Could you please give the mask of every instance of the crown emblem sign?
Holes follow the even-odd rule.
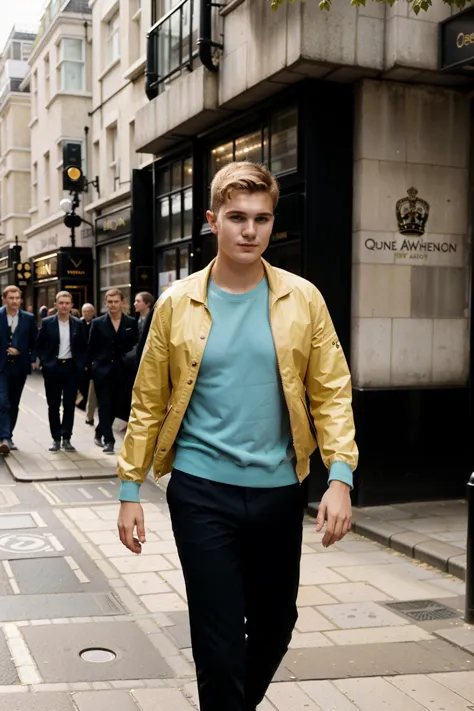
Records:
[[[397,201],[396,206],[396,212],[399,232],[403,234],[421,236],[424,234],[427,221],[428,220],[430,207],[428,202],[417,196],[418,192],[414,187],[407,189],[407,196]]]

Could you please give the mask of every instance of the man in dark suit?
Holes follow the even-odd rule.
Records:
[[[87,364],[87,343],[85,331],[80,319],[70,315],[73,304],[72,295],[66,291],[62,291],[57,294],[55,303],[57,311],[55,315],[43,319],[37,342],[37,350],[42,366],[47,400],[50,429],[53,441],[48,451],[57,452],[61,449],[61,440],[64,451],[71,452],[76,451],[71,442],[74,420],[75,404],[78,388],[78,383],[84,372]],[[63,404],[63,417],[61,423],[60,414],[61,399]]]
[[[110,289],[105,296],[105,303],[108,313],[93,320],[89,340],[89,359],[91,363],[91,373],[99,406],[99,424],[96,430],[94,442],[103,448],[104,453],[113,454],[115,441],[112,426],[115,418],[128,419],[130,409],[131,395],[135,370],[135,358],[133,354],[134,347],[138,341],[138,329],[136,319],[123,314],[124,298],[120,289]]]
[[[0,453],[6,455],[12,450],[17,449],[12,440],[13,431],[16,424],[21,396],[27,376],[36,365],[36,343],[37,329],[34,316],[20,309],[22,294],[19,288],[15,286],[7,286],[2,293],[4,306],[0,310]]]
[[[79,385],[79,389],[82,399],[76,406],[81,410],[88,411],[86,420],[86,424],[90,424],[90,420],[93,421],[96,404],[95,395],[90,378],[90,371],[87,371],[81,379]],[[95,307],[90,303],[85,303],[81,308],[82,315],[80,319],[85,330],[87,343],[89,340],[90,330],[92,322],[96,315]],[[88,406],[89,399],[93,399],[92,405],[94,406],[92,410],[92,415],[89,417],[90,408]],[[93,393],[93,397],[91,398],[91,392]]]

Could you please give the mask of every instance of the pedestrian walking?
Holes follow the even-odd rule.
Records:
[[[153,295],[148,292],[141,292],[136,295],[134,303],[135,310],[138,315],[138,324],[139,336],[141,336],[144,326],[147,317],[153,307],[154,299]]]
[[[279,193],[276,180],[264,166],[247,162],[230,164],[217,173],[211,185],[211,207],[206,216],[218,243],[218,257],[205,269],[168,288],[157,304],[134,388],[129,426],[117,466],[121,480],[119,526],[120,539],[132,552],[140,553],[145,539],[144,513],[139,501],[139,490],[153,461],[156,478],[172,471],[167,493],[173,529],[186,584],[201,711],[255,711],[287,650],[296,620],[306,476],[317,439],[323,461],[329,470],[329,487],[321,501],[317,523],[318,532],[328,523],[322,542],[326,547],[340,540],[350,528],[352,473],[358,460],[351,403],[351,381],[348,367],[325,303],[316,287],[301,277],[273,267],[261,258],[270,241]]]
[[[20,309],[23,294],[17,286],[7,286],[3,291],[3,305],[0,309],[0,454],[7,455],[12,450],[18,450],[13,441],[13,433],[17,421],[19,405],[27,376],[36,366],[36,345],[37,329],[34,315]]]
[[[88,363],[88,367],[84,375],[80,384],[80,392],[82,399],[76,406],[80,409],[86,411],[86,424],[90,425],[94,425],[94,417],[97,404],[94,387],[90,375],[90,363]],[[89,303],[85,303],[82,307],[82,312],[81,321],[85,330],[87,343],[89,342],[90,330],[92,322],[96,315],[96,310],[93,304]]]
[[[105,454],[113,454],[115,442],[112,426],[116,417],[128,420],[130,408],[134,369],[127,365],[127,357],[133,350],[138,340],[137,320],[123,313],[124,297],[120,289],[110,289],[105,296],[106,314],[93,320],[90,333],[89,346],[89,360],[91,364],[91,373],[98,402],[99,416],[99,424],[96,429],[94,441],[96,445],[102,447]]]
[[[56,296],[56,314],[43,319],[37,341],[37,352],[42,366],[48,409],[49,422],[52,441],[49,451],[58,452],[61,447],[67,452],[74,452],[75,448],[71,442],[73,431],[76,398],[80,379],[83,375],[87,362],[87,343],[84,327],[79,319],[71,315],[73,301],[70,292],[60,291]],[[62,422],[60,414],[61,401],[63,406]]]

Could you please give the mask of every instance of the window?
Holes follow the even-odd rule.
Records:
[[[31,176],[32,180],[31,187],[31,200],[32,208],[36,208],[38,203],[37,187],[38,177],[38,165],[36,161],[32,165],[32,171]]]
[[[44,66],[45,88],[45,97],[47,103],[50,98],[50,58],[48,53],[44,59]]]
[[[185,239],[191,239],[192,235],[192,158],[185,158],[168,165],[163,168],[158,168],[156,177],[157,185],[157,219],[155,241],[158,245]]]
[[[49,151],[44,154],[44,200],[46,201],[50,199],[50,153]]]
[[[140,58],[142,50],[142,23],[141,4],[140,0],[135,0],[132,2],[131,13],[131,21],[129,29],[129,63],[132,64]]]
[[[107,147],[109,171],[109,185],[111,190],[114,191],[119,187],[120,179],[119,153],[118,138],[118,129],[116,124],[107,128]]]
[[[135,150],[135,123],[133,120],[129,125],[129,139],[130,161],[130,170],[138,168],[139,162],[139,154]]]
[[[12,56],[12,59],[17,60],[21,60],[22,58],[22,51],[21,42],[15,40],[12,44],[12,48],[11,52]]]
[[[274,173],[279,174],[297,170],[297,129],[298,115],[296,107],[291,107],[273,115],[268,125],[264,125],[257,130],[237,137],[231,141],[215,147],[211,150],[209,166],[210,178],[221,168],[233,160],[259,162],[269,166]]]
[[[120,33],[119,12],[107,22],[106,33],[106,58],[107,66],[119,58],[120,52]]]
[[[60,77],[59,85],[62,91],[71,92],[81,92],[85,91],[85,47],[83,39],[71,38],[63,38],[61,41],[60,54],[60,62],[58,66],[58,70]]]
[[[33,73],[31,81],[32,108],[32,112],[33,116],[31,117],[36,118],[38,115],[38,73],[36,69]]]
[[[94,176],[99,174],[100,170],[100,143],[98,140],[93,143],[93,162],[92,173]]]
[[[99,301],[102,305],[104,301],[106,291],[111,288],[119,288],[124,294],[126,302],[130,305],[130,265],[131,261],[130,254],[130,243],[129,239],[124,239],[107,246],[101,247],[99,251],[99,282],[100,296]]]

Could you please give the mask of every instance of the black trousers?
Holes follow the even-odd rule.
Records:
[[[99,424],[96,429],[96,436],[99,437],[103,436],[105,443],[115,443],[115,439],[112,428],[115,418],[119,417],[123,417],[123,403],[129,388],[126,370],[123,366],[117,365],[106,375],[101,377],[94,378],[94,384],[98,405]],[[128,404],[127,418],[130,410],[130,403]]]
[[[196,666],[201,711],[254,711],[262,699],[288,647],[297,617],[296,599],[298,591],[302,536],[302,525],[306,488],[298,484],[276,488],[247,488],[218,483],[174,470],[167,491],[167,496],[175,538],[186,584],[194,659]]]
[[[49,370],[43,370],[46,395],[48,406],[48,413],[51,435],[54,440],[69,439],[72,437],[75,409],[75,403],[77,395],[78,385],[78,377],[76,368],[72,359],[64,361],[58,361],[56,368]],[[63,416],[61,421],[60,412],[61,400],[63,405]]]
[[[0,373],[0,439],[7,439],[11,438],[17,421],[20,401],[22,393],[26,380],[26,376],[21,370],[18,362],[6,362],[4,371]]]

